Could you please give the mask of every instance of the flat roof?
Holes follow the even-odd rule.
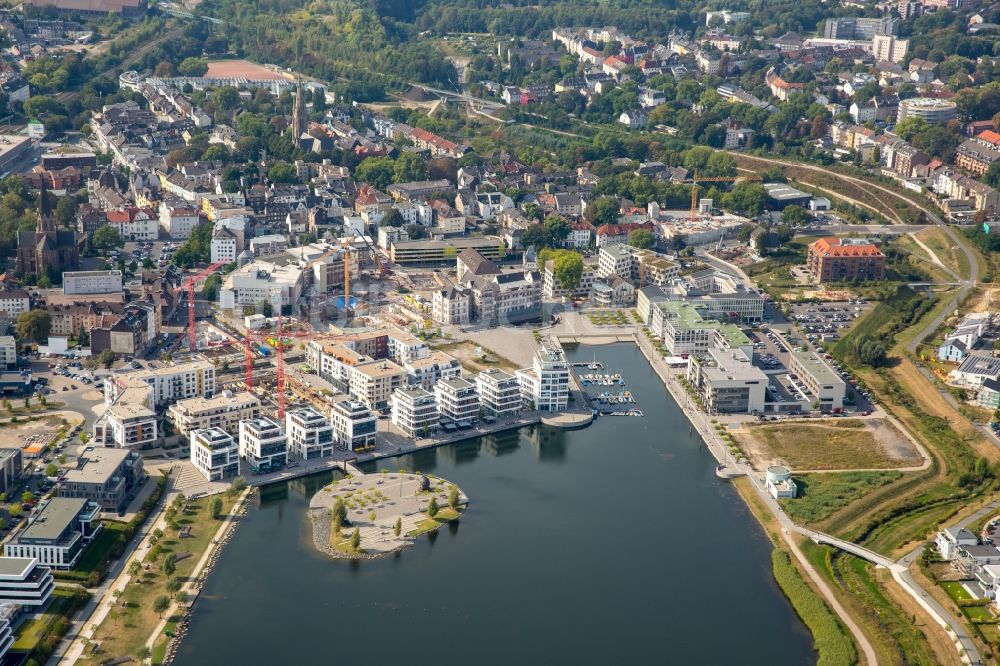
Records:
[[[92,271],[75,271],[65,272],[62,274],[64,279],[67,277],[109,277],[116,276],[121,277],[123,272],[116,270],[94,270]]]
[[[26,576],[28,571],[37,560],[34,558],[8,557],[0,557],[0,577],[9,578],[22,578]]]
[[[817,353],[809,351],[795,352],[790,352],[803,368],[804,368],[813,376],[818,383],[825,384],[844,384],[844,381]]]
[[[96,447],[91,451],[85,451],[80,460],[84,462],[81,468],[67,471],[65,478],[66,482],[103,484],[112,477],[129,455],[129,450],[109,447]]]
[[[80,498],[55,497],[48,502],[37,517],[18,537],[26,539],[51,540],[57,539],[73,522],[86,505],[88,500]]]
[[[803,198],[808,199],[811,195],[788,185],[783,183],[766,183],[764,187],[768,196],[779,201],[784,200],[791,200]]]

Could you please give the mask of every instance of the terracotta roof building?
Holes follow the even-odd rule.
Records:
[[[871,281],[885,279],[885,256],[875,244],[858,239],[822,238],[809,245],[807,267],[813,279],[818,283],[849,281]]]

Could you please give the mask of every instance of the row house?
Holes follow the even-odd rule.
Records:
[[[977,175],[984,175],[993,163],[1000,160],[1000,136],[995,132],[990,131],[979,134],[974,138],[963,141],[956,150],[955,162],[958,167]],[[991,141],[992,137],[996,137],[996,141]]]
[[[131,207],[124,210],[107,212],[107,222],[120,233],[123,239],[130,241],[156,240],[158,237],[159,217],[154,210]]]

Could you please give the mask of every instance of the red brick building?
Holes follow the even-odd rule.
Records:
[[[822,238],[809,245],[807,268],[814,281],[821,283],[848,281],[868,281],[883,280],[885,276],[885,256],[877,246],[871,243],[852,239]]]

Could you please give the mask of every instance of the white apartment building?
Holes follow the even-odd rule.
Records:
[[[351,396],[367,405],[370,409],[381,409],[386,407],[394,390],[406,384],[407,374],[405,370],[393,361],[385,360],[380,360],[347,367],[350,391]]]
[[[332,424],[324,415],[309,406],[291,410],[286,413],[286,432],[290,454],[304,460],[310,460],[332,456],[336,445]]]
[[[153,446],[158,441],[159,435],[156,413],[142,404],[128,402],[114,405],[105,412],[105,419],[106,427],[103,432],[103,437],[95,438],[95,443],[124,448],[132,448],[139,449]]]
[[[909,39],[900,39],[894,36],[888,35],[873,35],[872,40],[872,49],[876,62],[881,61],[887,61],[895,63],[901,63],[905,58],[908,48]]]
[[[235,233],[229,229],[223,226],[215,229],[212,238],[210,252],[211,263],[225,262],[230,263],[235,262],[238,254],[238,240]]]
[[[159,225],[171,239],[178,240],[189,238],[200,221],[198,208],[184,205],[180,202],[176,202],[173,206],[164,200],[159,207]]]
[[[249,244],[251,253],[256,257],[265,257],[284,252],[288,247],[288,238],[282,234],[273,234],[255,237],[251,239]]]
[[[246,391],[235,393],[224,389],[222,392],[210,398],[195,397],[177,401],[169,406],[167,416],[173,422],[176,433],[186,436],[193,430],[212,428],[218,428],[233,434],[237,433],[241,421],[258,418],[260,414],[260,398]]]
[[[227,275],[220,291],[219,306],[224,310],[238,309],[242,311],[249,307],[258,308],[264,301],[270,304],[273,312],[278,313],[285,306],[294,304],[300,298],[303,281],[303,269],[293,265],[282,266],[264,261],[253,261]]]
[[[430,390],[439,380],[454,377],[461,376],[461,364],[457,359],[441,351],[435,350],[424,356],[406,361],[402,365],[407,374],[407,384],[420,386]]]
[[[152,388],[151,406],[159,406],[167,403],[194,397],[210,398],[214,395],[216,387],[214,366],[209,361],[196,361],[176,365],[114,375],[105,380],[105,404],[114,404],[125,389],[134,386],[138,381]]]
[[[11,370],[15,369],[17,364],[16,343],[13,336],[0,336],[0,371]]]
[[[102,294],[119,293],[123,292],[123,282],[121,270],[106,270],[104,271],[84,271],[66,272],[62,274],[64,295]]]
[[[479,373],[476,377],[476,384],[480,397],[482,409],[485,415],[494,418],[503,419],[517,416],[523,405],[521,395],[521,387],[516,377],[500,370],[494,368]]]
[[[239,456],[248,462],[253,473],[265,473],[279,469],[287,465],[288,455],[288,445],[287,438],[279,423],[267,417],[257,417],[240,421],[238,450]]]
[[[377,417],[366,404],[356,400],[346,399],[334,403],[331,409],[330,418],[335,438],[340,447],[355,452],[362,452],[374,449],[377,436]]]
[[[391,422],[408,436],[413,438],[425,436],[437,430],[439,425],[439,415],[434,393],[420,387],[398,388],[393,392],[391,402]]]
[[[627,279],[631,279],[634,267],[636,262],[631,247],[621,244],[603,246],[599,249],[598,264],[598,277],[605,278],[613,275]]]
[[[128,241],[153,240],[158,239],[158,217],[152,209],[132,208],[120,211],[112,210],[107,212],[107,222],[121,234],[122,238]]]
[[[462,378],[456,377],[439,381],[434,387],[434,393],[438,408],[439,414],[442,419],[456,423],[473,423],[478,421],[480,409],[479,395],[475,384]]]
[[[759,368],[753,365],[752,360],[741,349],[710,349],[706,355],[690,356],[687,373],[687,378],[693,388],[702,398],[708,412],[712,414],[736,413],[745,414],[763,414],[765,409],[766,389],[769,382],[767,375]]]
[[[6,317],[12,320],[22,313],[29,311],[30,307],[30,300],[27,292],[19,289],[6,289],[0,288],[0,315],[6,315]]]
[[[54,589],[54,579],[50,568],[40,564],[36,557],[14,557],[8,556],[0,558],[0,604],[13,604],[27,607],[29,611],[39,610],[47,605]]]
[[[209,428],[201,430],[195,430],[190,433],[190,459],[195,468],[210,481],[221,481],[239,475],[239,448],[237,443],[231,435],[218,428]]]
[[[531,409],[541,411],[559,411],[567,408],[569,393],[569,366],[562,348],[556,340],[550,338],[544,340],[534,355],[532,367],[518,370],[516,376],[521,388],[521,394],[524,405]]]

